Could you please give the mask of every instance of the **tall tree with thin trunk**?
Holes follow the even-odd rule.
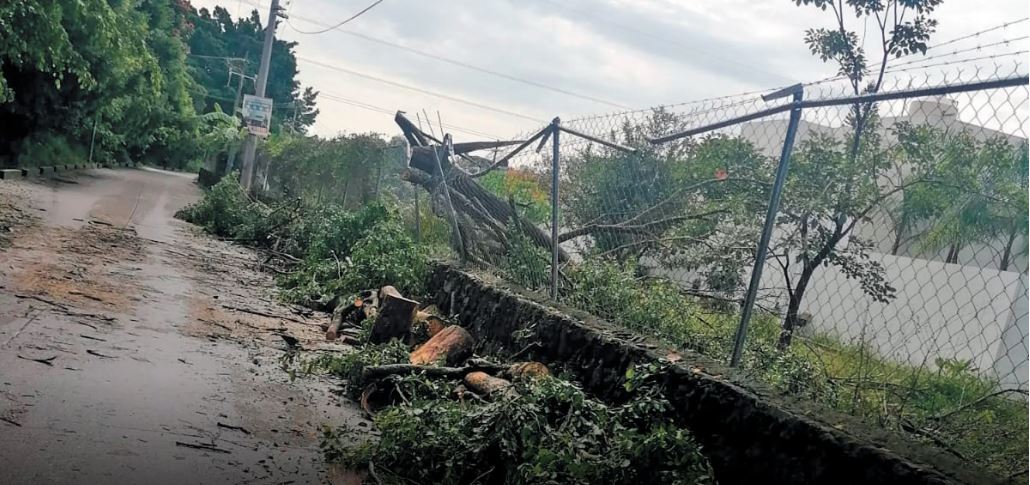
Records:
[[[891,168],[877,133],[877,116],[874,103],[860,103],[852,106],[845,122],[850,134],[846,142],[823,136],[800,143],[782,204],[780,223],[792,227],[791,234],[779,243],[780,249],[772,252],[781,269],[788,295],[788,306],[779,341],[780,349],[788,347],[797,326],[800,306],[815,273],[824,266],[833,265],[849,277],[857,279],[865,291],[875,299],[885,301],[892,297],[894,289],[883,278],[881,266],[868,258],[869,243],[853,236],[854,227],[893,196],[904,190],[904,186],[881,188],[876,182],[889,175]],[[813,54],[838,66],[838,74],[847,81],[853,94],[874,93],[881,89],[888,62],[892,57],[924,52],[937,23],[930,16],[942,0],[793,0],[797,5],[813,6],[832,14],[833,26],[807,29],[804,40]],[[864,33],[866,24],[872,22],[878,59],[871,64],[864,47],[869,40],[851,27],[862,26]]]

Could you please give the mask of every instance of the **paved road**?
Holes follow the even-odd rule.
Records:
[[[340,403],[329,383],[312,378],[292,380],[278,367],[285,345],[276,333],[290,333],[309,346],[318,341],[317,318],[302,318],[273,300],[269,276],[256,270],[259,260],[247,251],[204,237],[172,216],[177,209],[200,196],[188,175],[150,170],[93,170],[71,178],[31,182],[0,182],[0,195],[23,210],[23,225],[15,228],[10,248],[0,249],[0,484],[97,483],[317,483],[346,481],[339,473],[327,474],[317,446],[318,428],[325,423],[361,423],[355,407]],[[269,318],[249,313],[248,309],[285,317]]]

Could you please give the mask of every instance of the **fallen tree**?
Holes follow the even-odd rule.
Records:
[[[451,144],[449,135],[438,141],[417,128],[399,111],[394,118],[412,147],[407,169],[402,175],[402,179],[425,189],[430,195],[430,202],[433,212],[448,222],[452,230],[452,244],[461,255],[476,262],[498,264],[510,246],[508,228],[517,227],[535,244],[549,251],[554,247],[551,238],[544,230],[518,215],[512,203],[502,199],[476,182],[474,176],[482,175],[502,165],[510,156],[493,163],[475,174],[470,174],[457,165],[457,158],[466,158],[482,165],[484,159],[467,155],[473,151],[495,148],[520,143],[518,151],[544,135],[543,131],[523,142],[479,142],[460,144]],[[559,248],[559,261],[568,262],[568,255]]]

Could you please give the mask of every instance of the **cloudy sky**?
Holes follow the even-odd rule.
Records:
[[[369,5],[374,0],[282,0],[291,20],[281,23],[278,37],[297,42],[301,83],[323,92],[315,134],[329,136],[344,132],[396,133],[390,113],[399,109],[411,113],[426,111],[435,124],[438,115],[458,139],[478,138],[475,133],[504,138],[541,126],[556,115],[565,118],[702,99],[814,80],[834,74],[834,69],[811,55],[802,40],[806,27],[833,27],[833,14],[810,7],[799,7],[791,0],[386,0],[343,28],[316,35],[300,34],[338,23]],[[1025,18],[1030,12],[1027,0],[946,0],[933,16],[940,22],[931,45]],[[1030,22],[1024,21],[941,48],[946,52],[992,44],[983,52],[1001,54],[1025,49]],[[191,0],[196,8],[221,5],[237,16],[245,16],[256,7],[265,18],[269,0]],[[1002,58],[1005,62],[1027,61],[1022,55]],[[967,51],[965,58],[984,54]],[[998,42],[1016,39],[1009,46]]]

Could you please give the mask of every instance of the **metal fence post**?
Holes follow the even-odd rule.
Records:
[[[552,157],[551,221],[551,240],[552,244],[550,290],[550,299],[557,301],[559,270],[558,266],[559,258],[558,225],[559,217],[559,178],[560,156],[560,144],[559,140],[560,130],[560,119],[556,116],[552,121],[551,126],[552,146],[553,150]]]
[[[738,367],[746,341],[748,328],[751,317],[767,254],[772,232],[774,228],[783,188],[789,167],[790,158],[801,114],[801,104],[803,96],[803,85],[797,84],[773,93],[763,96],[763,100],[768,101],[789,95],[793,95],[793,105],[790,112],[789,122],[779,163],[777,169],[761,237],[757,248],[754,265],[742,310],[740,322],[735,334],[733,351],[730,362],[731,367]]]

